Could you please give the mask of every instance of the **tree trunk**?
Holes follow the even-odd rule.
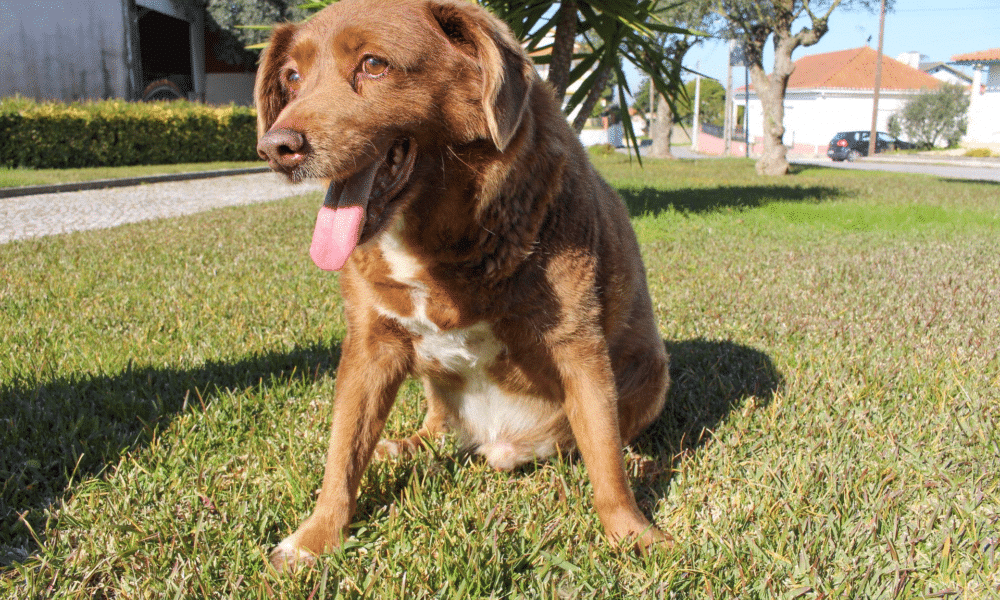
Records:
[[[559,20],[556,26],[548,75],[548,81],[552,85],[557,99],[562,107],[569,81],[577,28],[577,6],[575,0],[564,0],[559,6]]]
[[[603,93],[611,75],[611,64],[601,67],[598,75],[584,100],[580,105],[580,109],[572,124],[573,129],[579,134],[582,130],[594,107],[600,99],[602,93]]]
[[[788,174],[790,165],[787,160],[787,149],[783,143],[783,136],[785,129],[783,125],[784,109],[784,96],[779,89],[780,85],[762,72],[756,73],[756,68],[751,68],[751,74],[763,112],[763,140],[764,146],[762,155],[756,164],[757,174],[778,176]]]
[[[763,175],[779,176],[788,174],[790,169],[787,157],[787,149],[782,141],[785,130],[783,123],[784,115],[784,102],[788,81],[794,69],[791,55],[797,45],[796,40],[779,37],[775,39],[774,69],[771,74],[767,75],[759,61],[751,60],[750,75],[763,111],[763,139],[764,145],[763,154],[756,164],[757,173]]]
[[[657,95],[657,109],[654,122],[650,125],[650,133],[652,140],[652,144],[648,155],[655,158],[666,158],[670,159],[674,158],[671,152],[671,142],[673,127],[673,114],[669,104],[662,95]]]

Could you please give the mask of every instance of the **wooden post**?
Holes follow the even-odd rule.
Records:
[[[732,71],[732,55],[735,45],[735,41],[731,39],[728,46],[727,63],[727,75],[725,100],[724,127],[723,137],[724,145],[724,156],[730,156],[733,122],[732,116],[733,108]]]

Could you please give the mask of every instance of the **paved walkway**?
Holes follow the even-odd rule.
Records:
[[[23,239],[83,230],[107,228],[129,223],[191,214],[220,207],[259,203],[321,190],[318,184],[290,185],[274,172],[142,185],[109,189],[43,194],[0,199],[0,243]]]

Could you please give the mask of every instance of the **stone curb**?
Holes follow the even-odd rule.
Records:
[[[229,176],[270,172],[270,167],[263,166],[236,169],[216,170],[133,177],[129,178],[96,180],[61,184],[27,186],[8,188],[0,188],[0,199],[42,194],[69,192],[133,186],[146,184],[222,177]]]

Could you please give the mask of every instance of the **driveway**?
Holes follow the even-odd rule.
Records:
[[[140,185],[105,189],[43,194],[0,199],[0,243],[23,239],[83,230],[107,228],[140,221],[185,215],[222,207],[260,203],[322,190],[319,184],[291,185],[278,175],[269,172],[263,173]]]

